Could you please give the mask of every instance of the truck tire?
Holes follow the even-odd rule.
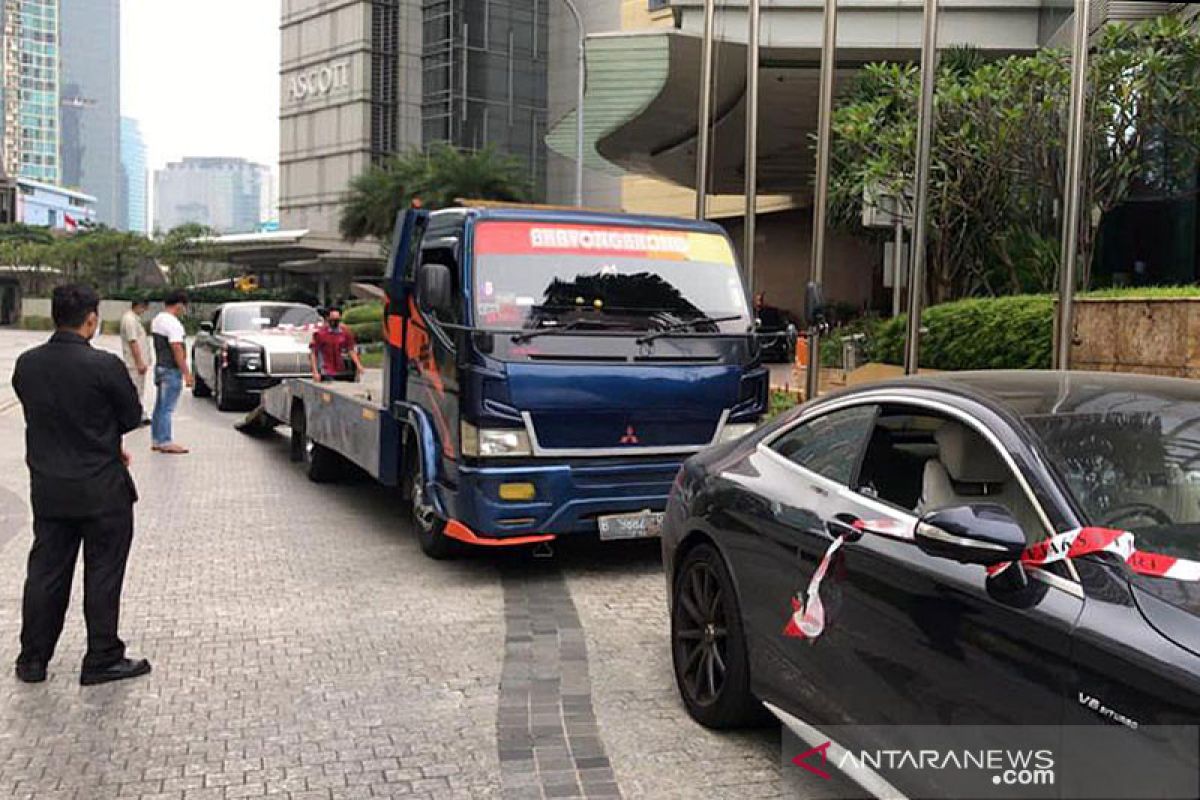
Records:
[[[330,483],[341,479],[346,473],[346,462],[342,456],[329,448],[315,442],[307,436],[307,422],[303,404],[297,402],[293,407],[291,417],[291,460],[304,464],[307,477],[315,483]]]
[[[410,510],[413,527],[421,550],[428,557],[435,560],[444,560],[456,557],[460,552],[459,543],[444,534],[445,521],[438,516],[432,505],[426,501],[424,483],[422,460],[419,454],[409,462],[407,494],[410,500]]]

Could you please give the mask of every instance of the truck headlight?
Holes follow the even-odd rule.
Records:
[[[527,432],[522,429],[499,429],[479,428],[465,421],[461,424],[461,448],[464,456],[487,458],[494,457],[519,457],[532,455],[532,449]]]
[[[757,423],[728,423],[722,428],[719,439],[720,443],[735,441],[754,431],[757,427]]]

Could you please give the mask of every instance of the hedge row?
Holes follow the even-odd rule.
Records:
[[[1047,295],[1026,295],[1009,297],[969,299],[943,304],[926,309],[923,314],[920,359],[920,367],[943,370],[1002,369],[1047,369],[1051,367],[1054,306],[1054,297]],[[903,364],[906,316],[899,316],[881,324],[868,344],[869,358],[891,364]]]

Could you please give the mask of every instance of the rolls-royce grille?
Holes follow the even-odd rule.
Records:
[[[273,353],[268,356],[268,374],[277,376],[284,375],[293,375],[308,374],[311,370],[308,353]]]

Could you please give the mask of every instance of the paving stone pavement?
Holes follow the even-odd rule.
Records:
[[[30,687],[14,681],[9,670],[16,653],[28,528],[20,412],[0,409],[0,798],[239,798],[502,797],[503,670],[520,662],[520,647],[506,659],[506,635],[530,635],[530,668],[557,670],[565,733],[577,732],[583,759],[608,757],[619,792],[628,798],[769,797],[778,793],[778,731],[714,735],[687,720],[675,694],[667,649],[665,595],[656,544],[564,547],[550,564],[514,554],[433,563],[421,555],[389,491],[371,484],[315,486],[287,458],[286,439],[255,440],[232,431],[235,417],[185,395],[177,417],[177,438],[193,447],[192,456],[151,455],[145,430],[129,436],[141,499],[123,609],[122,631],[134,654],[144,654],[155,663],[151,677],[87,690],[76,683],[84,643],[79,583],[48,683]],[[0,331],[0,374],[11,364],[13,350],[43,337]],[[534,657],[534,643],[552,621],[556,647]],[[595,774],[583,786],[610,787]],[[597,735],[585,729],[590,706]],[[585,761],[583,769],[604,769],[599,761]]]

